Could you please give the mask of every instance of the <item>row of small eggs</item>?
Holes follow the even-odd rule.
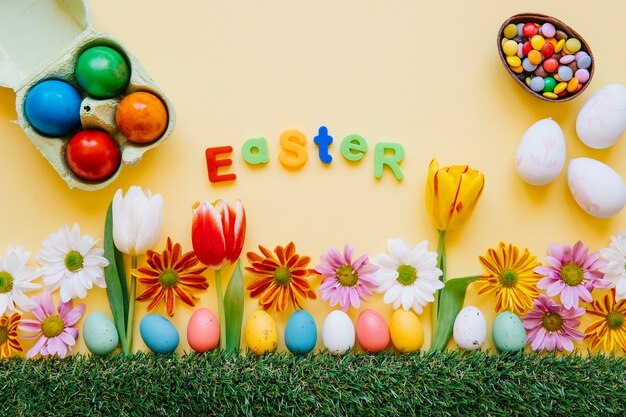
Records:
[[[322,330],[322,342],[327,351],[334,354],[343,354],[353,350],[356,340],[364,351],[374,353],[387,349],[391,343],[401,353],[414,352],[422,347],[424,338],[422,324],[417,315],[410,311],[398,310],[393,313],[389,326],[380,314],[369,309],[361,312],[354,326],[349,316],[341,310],[332,311],[325,319]],[[147,347],[156,353],[169,353],[175,350],[179,343],[179,334],[175,326],[166,318],[149,313],[140,321],[140,334]],[[83,324],[83,336],[87,347],[94,354],[103,356],[115,351],[119,341],[118,334],[112,321],[104,314],[96,312],[89,315]],[[286,324],[284,338],[287,349],[294,354],[303,355],[312,351],[317,343],[317,326],[312,316],[303,309],[292,313]],[[256,311],[249,317],[245,330],[245,340],[251,352],[258,355],[274,352],[278,345],[278,331],[274,319],[265,311]],[[486,321],[481,311],[477,307],[467,306],[459,313],[454,324],[453,337],[459,347],[466,350],[479,349],[485,341],[487,333]],[[193,313],[187,326],[187,337],[190,347],[197,352],[204,352],[214,349],[219,343],[220,334],[218,318],[208,309],[200,308]],[[493,327],[492,336],[497,349],[501,351],[519,351],[526,345],[526,333],[520,319],[512,313],[504,312],[496,317]]]
[[[593,216],[603,218],[609,217],[618,213],[626,203],[626,186],[617,172],[602,162],[589,158],[578,158],[570,161],[567,172],[568,185],[575,200],[584,211]],[[557,178],[564,166],[566,157],[566,143],[562,129],[556,122],[549,118],[538,121],[527,130],[519,143],[516,153],[516,168],[519,175],[524,181],[532,185],[547,185]],[[578,136],[585,145],[595,149],[603,149],[613,145],[626,132],[626,88],[618,84],[612,84],[604,87],[592,95],[583,106],[577,115],[576,128]]]

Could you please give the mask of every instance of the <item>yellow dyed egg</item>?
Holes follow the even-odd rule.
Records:
[[[246,325],[245,334],[245,340],[250,350],[257,355],[261,355],[273,352],[276,350],[278,343],[278,334],[275,322],[273,318],[269,314],[264,311],[255,311],[250,317]]]
[[[422,325],[417,315],[411,311],[404,311],[402,308],[393,313],[390,323],[390,332],[392,343],[399,351],[404,353],[417,351],[422,347],[424,338]]]

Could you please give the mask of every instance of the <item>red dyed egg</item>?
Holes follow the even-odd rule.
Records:
[[[82,179],[90,181],[101,181],[106,179],[113,175],[117,170],[120,164],[121,155],[119,147],[113,138],[105,132],[97,130],[85,130],[76,134],[68,143],[66,151],[66,156],[67,162],[71,170],[74,174]]]

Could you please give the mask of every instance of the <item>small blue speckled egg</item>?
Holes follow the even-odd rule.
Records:
[[[169,353],[175,350],[179,343],[179,335],[177,329],[170,321],[163,317],[153,314],[148,314],[140,321],[140,334],[145,344],[154,352],[164,354]]]
[[[300,310],[293,313],[288,320],[286,324],[284,336],[285,343],[289,351],[297,355],[303,355],[312,351],[316,345],[317,337],[317,330],[315,322],[312,316],[306,311]]]
[[[524,349],[527,342],[527,336],[526,331],[519,317],[512,313],[507,311],[505,311],[498,314],[495,318],[492,330],[492,338],[497,349],[501,352],[516,352]]]

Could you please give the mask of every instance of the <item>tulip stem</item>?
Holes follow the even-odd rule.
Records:
[[[215,277],[217,294],[218,302],[219,320],[220,330],[220,350],[225,350],[226,346],[226,321],[225,314],[224,301],[221,278],[221,269],[217,269],[215,272]]]
[[[129,306],[128,315],[126,336],[127,342],[127,353],[132,353],[133,349],[134,323],[135,298],[136,294],[136,277],[134,272],[137,267],[137,256],[131,256],[131,262],[130,281],[131,279],[129,294]]]
[[[440,276],[440,280],[445,286],[446,280],[446,257],[445,242],[445,238],[446,230],[439,230],[438,244],[437,251],[438,255],[437,262],[437,267],[442,271],[442,275]],[[441,292],[441,289],[436,292],[435,297],[433,319],[433,330],[435,327],[435,323],[436,319],[439,315],[439,309],[440,305],[439,300],[439,296]]]

